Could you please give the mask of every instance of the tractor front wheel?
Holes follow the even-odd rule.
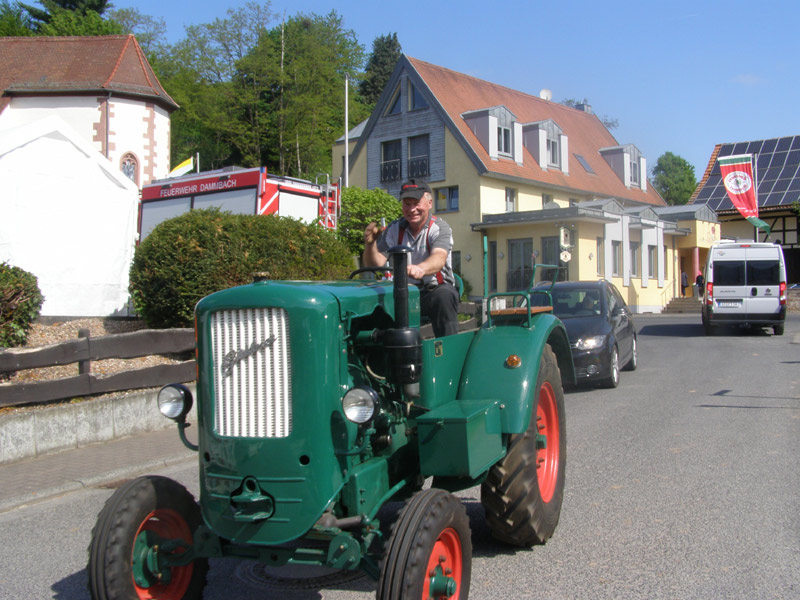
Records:
[[[90,593],[93,600],[109,600],[113,598],[152,599],[201,599],[208,569],[208,559],[197,559],[184,566],[163,566],[164,555],[183,552],[191,546],[193,533],[201,521],[200,510],[192,495],[181,485],[171,479],[155,476],[148,476],[135,479],[120,487],[105,504],[94,527],[89,548],[88,572]]]
[[[466,600],[468,596],[471,571],[471,536],[468,518],[463,504],[450,493],[437,489],[428,489],[417,493],[406,503],[394,525],[381,568],[376,600],[423,600],[433,599]]]
[[[507,453],[502,461],[493,466],[481,488],[481,500],[492,535],[503,542],[524,547],[543,543],[552,536],[559,520],[564,488],[566,456],[566,428],[564,414],[564,397],[560,374],[555,356],[550,346],[546,345],[542,354],[529,427],[524,433],[511,436]]]

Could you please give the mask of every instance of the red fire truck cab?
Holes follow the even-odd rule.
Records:
[[[154,181],[142,188],[139,216],[139,240],[146,238],[153,228],[161,222],[190,210],[214,207],[237,214],[248,214],[289,216],[310,223],[318,220],[319,224],[330,229],[335,229],[340,211],[340,186],[336,183],[319,184],[292,178],[268,175],[265,168],[242,169],[237,167],[227,167],[223,169],[190,174]]]

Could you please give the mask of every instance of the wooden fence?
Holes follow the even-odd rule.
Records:
[[[194,329],[166,329],[162,330],[145,330],[96,338],[89,337],[87,330],[81,330],[79,339],[37,348],[14,348],[0,351],[0,373],[77,363],[79,375],[55,380],[32,382],[0,383],[0,407],[15,406],[118,391],[156,387],[169,383],[193,381],[196,377],[196,368],[194,360],[130,370],[107,376],[99,377],[91,373],[91,361],[110,359],[127,359],[153,355],[183,353],[193,351],[195,347]]]

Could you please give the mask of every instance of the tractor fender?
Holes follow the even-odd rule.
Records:
[[[496,400],[500,402],[501,428],[502,433],[516,434],[526,432],[531,414],[532,390],[536,385],[542,352],[546,344],[550,344],[556,355],[563,383],[571,384],[575,381],[574,369],[567,334],[561,321],[550,314],[534,315],[532,327],[514,326],[502,326],[483,327],[476,334],[469,349],[462,372],[457,396],[458,400]],[[507,358],[511,355],[518,355],[521,360],[520,366],[512,367],[507,364]]]

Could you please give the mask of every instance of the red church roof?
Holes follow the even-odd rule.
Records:
[[[0,113],[15,95],[36,96],[45,95],[114,94],[151,100],[171,112],[179,107],[162,87],[134,36],[129,35],[87,37],[0,37],[0,92]]]

